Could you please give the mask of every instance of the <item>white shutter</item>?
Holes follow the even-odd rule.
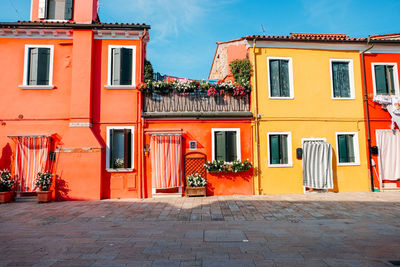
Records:
[[[39,0],[38,13],[38,18],[43,19],[47,18],[46,17],[47,11],[47,0]]]

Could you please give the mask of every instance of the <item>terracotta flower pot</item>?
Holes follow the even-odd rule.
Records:
[[[13,192],[0,192],[0,203],[4,203],[9,202],[12,200],[12,196]]]
[[[43,203],[50,202],[52,199],[52,190],[48,191],[37,191],[37,195],[38,203]]]

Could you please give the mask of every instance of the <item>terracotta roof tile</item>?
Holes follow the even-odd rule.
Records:
[[[290,36],[274,36],[254,35],[250,35],[245,37],[245,39],[250,40],[255,39],[259,40],[274,41],[313,41],[336,42],[362,42],[368,40],[365,38],[350,38],[345,34],[331,34],[309,33],[290,33]]]

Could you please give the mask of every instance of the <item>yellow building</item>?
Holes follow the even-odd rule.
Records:
[[[353,39],[341,34],[293,34],[284,37],[268,36],[246,36],[250,60],[253,66],[252,81],[252,110],[256,117],[254,123],[254,158],[256,178],[255,191],[264,194],[302,193],[306,190],[322,189],[337,192],[369,191],[369,186],[363,102],[362,78],[360,60],[360,53],[368,47],[365,39]]]

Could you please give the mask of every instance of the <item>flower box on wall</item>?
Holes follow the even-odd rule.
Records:
[[[186,195],[190,197],[191,196],[206,196],[206,187],[193,187],[187,186],[186,189]]]

